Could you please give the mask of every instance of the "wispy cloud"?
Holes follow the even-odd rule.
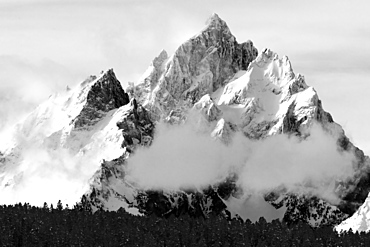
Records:
[[[221,142],[213,140],[209,134],[210,130],[200,132],[188,123],[182,126],[172,126],[160,125],[151,148],[140,148],[128,161],[128,180],[145,189],[176,190],[187,188],[196,188],[200,189],[211,184],[216,184],[235,172],[238,177],[238,185],[243,189],[244,193],[262,194],[279,186],[284,186],[294,192],[308,192],[325,198],[337,204],[338,200],[334,193],[333,183],[338,179],[344,179],[353,174],[352,162],[354,161],[354,153],[340,152],[336,143],[336,139],[324,131],[320,125],[313,125],[308,138],[301,140],[295,136],[279,135],[256,141],[249,140],[241,134],[234,135],[232,142],[226,146]]]

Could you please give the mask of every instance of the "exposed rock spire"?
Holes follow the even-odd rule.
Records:
[[[213,13],[206,22],[206,29],[229,29],[225,21],[222,20],[218,15],[219,14]]]
[[[135,90],[138,99],[152,111],[154,120],[157,120],[167,116],[169,112],[182,105],[192,106],[196,102],[205,94],[211,93],[224,85],[233,77],[235,73],[241,70],[246,70],[250,62],[256,57],[258,52],[251,41],[239,44],[231,33],[226,23],[217,14],[213,14],[209,19],[205,28],[198,34],[179,46],[174,55],[162,62],[161,70],[155,68],[155,73],[146,73],[146,77],[142,78]]]
[[[76,128],[82,127],[86,124],[90,125],[103,116],[105,112],[118,108],[129,103],[129,98],[127,93],[123,90],[121,85],[114,74],[113,69],[109,69],[100,76],[100,78],[95,81],[91,87],[87,95],[87,99],[86,103],[81,112],[76,118],[74,122]]]

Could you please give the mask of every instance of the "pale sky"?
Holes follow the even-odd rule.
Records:
[[[367,108],[370,102],[368,95],[370,91],[370,26],[370,1],[318,0],[305,1],[281,0],[230,1],[190,0],[183,1],[169,0],[157,1],[123,0],[119,1],[109,0],[76,1],[68,0],[0,0],[0,132],[25,113],[47,98],[51,93],[64,90],[67,85],[73,86],[92,74],[98,74],[103,70],[113,67],[118,78],[124,86],[130,81],[136,81],[149,65],[154,57],[164,48],[171,55],[179,45],[197,33],[203,28],[208,17],[215,12],[228,23],[229,27],[239,42],[251,39],[259,51],[267,47],[276,52],[281,56],[286,55],[290,58],[294,71],[305,76],[307,84],[314,87],[323,103],[324,109],[332,114],[336,122],[341,124],[352,141],[370,155],[370,129],[368,125],[370,113]]]

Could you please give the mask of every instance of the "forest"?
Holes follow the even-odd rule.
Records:
[[[105,211],[101,210],[94,213],[80,203],[70,208],[59,201],[54,209],[52,203],[49,207],[45,202],[44,207],[37,207],[26,204],[6,205],[0,206],[0,246],[154,246],[270,246],[369,246],[370,240],[370,234],[349,232],[339,235],[329,226],[314,229],[305,223],[289,224],[275,220],[268,222],[262,217],[255,223],[238,219],[229,220],[225,217],[213,215],[206,218],[202,217],[192,217],[186,214],[176,217],[161,218],[153,214],[146,216],[135,216],[128,213],[123,209],[116,211]]]

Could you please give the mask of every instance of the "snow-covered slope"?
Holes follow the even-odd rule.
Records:
[[[336,225],[335,229],[339,233],[348,231],[359,232],[369,232],[370,230],[370,197],[369,195],[365,201],[351,217],[342,222],[337,226]]]
[[[121,112],[116,109],[128,103],[128,98],[114,74],[113,69],[101,73],[98,77],[92,76],[73,89],[60,94],[53,95],[44,103],[37,108],[22,121],[15,126],[7,147],[3,152],[0,176],[0,189],[2,193],[1,203],[9,202],[25,201],[24,194],[27,192],[43,193],[42,187],[39,192],[35,192],[45,183],[51,183],[49,188],[44,191],[46,197],[52,196],[55,201],[59,196],[66,201],[74,201],[67,198],[73,195],[75,201],[80,196],[87,181],[98,167],[101,160],[106,159],[110,160],[121,155],[122,149],[120,145],[123,141],[123,137],[116,124],[121,118]],[[26,196],[29,202],[41,205],[45,199],[34,196]],[[71,179],[73,183],[69,184],[68,180],[71,175],[79,178]],[[79,185],[81,188],[72,188]]]
[[[318,96],[316,92],[313,88],[306,85],[303,76],[294,74],[290,62],[286,56],[280,59],[276,53],[266,49],[250,64],[247,71],[240,71],[235,79],[213,93],[212,97],[217,105],[227,114],[225,118],[231,122],[238,123],[248,137],[253,138],[258,138],[262,135],[271,135],[294,131],[294,129],[301,131],[310,126],[314,120],[320,119],[323,124],[331,124],[334,131],[341,131],[340,127],[334,124],[330,115],[322,110],[320,105]],[[263,129],[264,133],[260,133]]]

